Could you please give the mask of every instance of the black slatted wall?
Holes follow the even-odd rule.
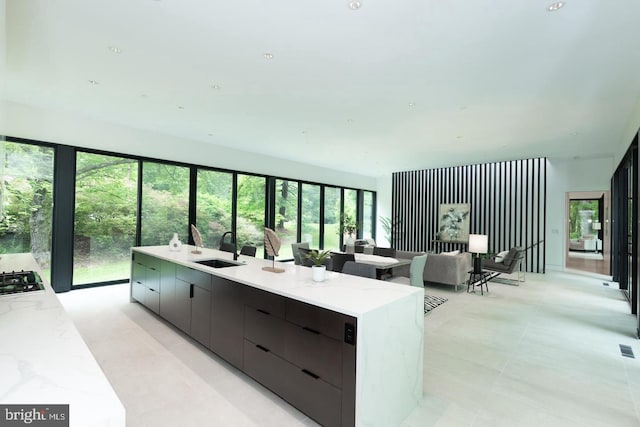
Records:
[[[544,273],[545,268],[546,184],[547,158],[531,159],[415,171],[393,173],[392,217],[395,231],[392,244],[396,249],[415,251],[446,251],[458,249],[466,250],[466,244],[438,242],[438,217],[440,204],[470,203],[470,234],[487,234],[489,238],[489,251],[496,253],[518,245],[527,248],[525,262],[526,271]]]

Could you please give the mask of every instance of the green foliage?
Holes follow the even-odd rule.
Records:
[[[323,265],[323,263],[330,255],[330,251],[326,250],[324,251],[312,250],[306,254],[306,258],[310,259],[314,264],[314,265],[319,266]]]
[[[590,200],[570,200],[569,209],[569,231],[571,239],[577,239],[586,234],[596,234],[589,226],[587,220],[591,219],[593,223],[599,221],[599,199],[592,199]],[[582,211],[584,214],[580,215]]]
[[[358,225],[356,221],[353,216],[347,213],[345,213],[342,217],[342,229],[340,234],[346,234],[350,235],[356,233],[358,229]]]
[[[379,220],[385,234],[385,239],[390,243],[396,245],[399,239],[401,219],[397,217],[394,221],[389,217],[380,217]]]
[[[39,261],[47,258],[51,245],[51,221],[53,204],[52,197],[53,158],[54,150],[48,147],[0,141],[0,176],[2,180],[0,184],[0,253],[32,252]]]

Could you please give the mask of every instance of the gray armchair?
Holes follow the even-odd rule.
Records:
[[[482,269],[498,273],[492,276],[492,279],[502,274],[511,274],[517,271],[518,277],[515,282],[524,282],[524,272],[521,271],[520,267],[525,255],[525,250],[521,247],[512,247],[502,261],[498,262],[493,258],[487,260],[483,260],[482,265]],[[514,281],[506,278],[501,278],[502,280]]]

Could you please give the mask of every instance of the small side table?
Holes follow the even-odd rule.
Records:
[[[467,284],[467,292],[469,293],[472,286],[475,293],[475,286],[480,286],[481,290],[481,295],[484,295],[483,283],[488,293],[488,285],[487,278],[491,276],[491,273],[488,271],[482,271],[478,273],[474,272],[474,270],[468,270],[469,278]]]

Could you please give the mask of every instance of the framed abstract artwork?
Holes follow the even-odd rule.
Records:
[[[467,243],[469,238],[470,220],[470,204],[441,204],[439,212],[439,240],[446,242]]]

